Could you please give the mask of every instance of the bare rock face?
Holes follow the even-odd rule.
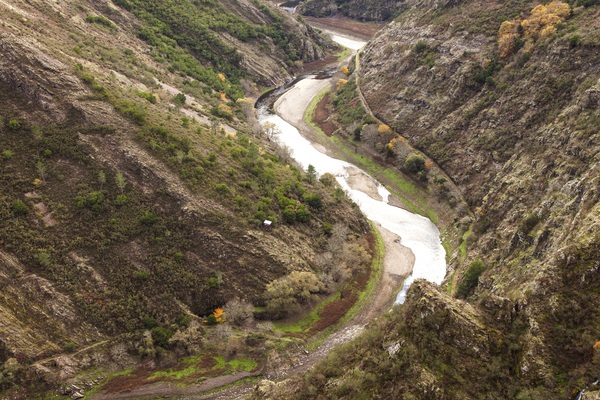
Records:
[[[71,73],[66,65],[48,55],[40,49],[41,44],[27,37],[19,37],[9,32],[0,32],[0,79],[14,90],[23,94],[28,100],[38,105],[44,110],[58,123],[66,119],[68,107],[65,107],[69,99],[73,99],[84,94],[86,90],[80,81]]]

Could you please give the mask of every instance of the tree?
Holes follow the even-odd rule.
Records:
[[[121,194],[123,194],[125,186],[126,186],[126,181],[122,173],[118,172],[115,177],[115,182],[117,186],[121,191]]]
[[[346,66],[342,66],[341,70],[343,74],[344,73],[346,75],[348,75],[349,71],[349,70]]]
[[[311,184],[316,180],[316,171],[315,167],[311,164],[309,164],[307,169],[306,178]]]
[[[279,127],[275,124],[268,121],[263,124],[263,132],[269,139],[270,140],[276,141],[279,135],[282,133]]]
[[[45,179],[46,171],[46,166],[40,161],[39,160],[36,164],[36,169],[39,174],[42,181],[46,180]]]
[[[419,155],[413,154],[407,158],[404,164],[404,168],[408,171],[413,173],[417,173],[424,170],[425,166],[425,159]]]
[[[183,93],[179,93],[173,97],[173,103],[178,107],[182,107],[185,105],[186,101],[186,97]]]
[[[42,131],[40,127],[36,125],[33,125],[31,129],[31,131],[36,142],[38,147],[43,137],[43,135]]]
[[[242,300],[236,299],[232,299],[224,306],[223,310],[227,316],[227,321],[236,325],[240,325],[253,317],[253,305]]]
[[[305,303],[315,299],[317,293],[322,292],[325,288],[324,284],[311,272],[301,272],[295,271],[290,274],[280,279],[274,281],[267,285],[266,292],[269,301],[267,309],[277,314],[282,314],[298,306],[299,303]]]
[[[100,170],[98,173],[98,180],[101,186],[101,191],[103,187],[103,186],[106,181],[106,176],[104,172],[105,171]]]
[[[458,297],[466,297],[470,290],[478,285],[480,275],[486,270],[486,266],[481,260],[477,259],[470,264],[465,274],[461,283],[458,287],[456,292]]]

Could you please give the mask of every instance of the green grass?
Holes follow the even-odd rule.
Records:
[[[186,357],[179,363],[187,363],[190,365],[184,369],[177,371],[170,369],[166,371],[158,371],[148,378],[148,380],[154,379],[160,377],[165,377],[174,380],[178,380],[199,372],[205,372],[204,370],[198,369],[197,365],[206,354],[202,353],[193,357]],[[258,364],[257,361],[246,358],[238,358],[227,362],[223,356],[217,356],[213,358],[217,364],[211,370],[221,369],[225,370],[224,374],[233,374],[244,371],[249,372],[256,368]]]
[[[338,57],[337,63],[342,61],[346,58],[350,56],[353,50],[342,46],[343,48],[343,50],[335,55]]]

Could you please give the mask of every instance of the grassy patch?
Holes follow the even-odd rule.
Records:
[[[311,312],[304,315],[299,321],[286,323],[278,322],[274,322],[275,329],[282,332],[287,333],[307,332],[319,319],[319,314],[322,309],[328,304],[335,300],[340,299],[340,293],[338,292],[320,302]]]
[[[352,51],[353,50],[345,47],[344,47],[342,51],[336,54],[337,58],[338,57],[337,61],[340,62],[351,55]]]

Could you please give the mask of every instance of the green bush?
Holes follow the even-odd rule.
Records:
[[[218,282],[216,278],[215,277],[211,277],[208,281],[208,287],[212,289],[217,288],[218,288]]]
[[[143,282],[147,280],[148,279],[148,275],[147,272],[143,271],[137,271],[136,274],[136,278],[141,282]]]
[[[210,314],[207,318],[206,323],[209,325],[215,325],[217,324],[217,320],[215,316],[212,314]]]
[[[303,198],[305,202],[306,202],[313,208],[317,210],[319,210],[324,207],[324,205],[320,196],[316,194],[306,194]]]
[[[407,158],[404,164],[404,168],[408,171],[412,173],[417,173],[424,170],[425,163],[425,159],[419,155],[413,154]]]
[[[44,152],[44,156],[47,158],[51,157],[52,155],[52,151],[48,149],[47,148]]]
[[[84,73],[81,78],[83,82],[89,84],[93,83],[95,79],[94,76],[93,76],[88,73]]]
[[[6,160],[10,159],[13,155],[14,154],[13,151],[9,150],[4,150],[2,154],[2,158]]]
[[[579,35],[573,35],[569,40],[570,47],[572,47],[573,48],[578,46],[580,42],[580,38],[581,39]]]
[[[458,297],[466,297],[471,290],[478,285],[478,280],[481,274],[486,270],[486,266],[481,260],[477,259],[470,264],[465,274],[461,283],[458,287],[456,292]]]
[[[181,314],[177,317],[176,321],[177,325],[184,327],[186,327],[190,324],[191,320],[191,316],[185,314]]]
[[[293,208],[289,207],[282,212],[283,219],[287,222],[287,223],[292,224],[296,221],[296,212]]]
[[[215,190],[219,193],[223,195],[225,195],[229,193],[229,189],[227,185],[223,184],[218,184],[215,186]]]
[[[8,122],[8,126],[11,130],[16,131],[20,129],[21,127],[21,125],[18,120],[11,120]]]
[[[184,260],[184,255],[181,253],[178,252],[174,254],[174,260],[179,263],[183,262]]]
[[[126,195],[117,195],[117,197],[115,201],[114,200],[114,204],[119,206],[124,205],[127,203],[127,199],[128,200]]]
[[[426,50],[427,50],[429,46],[428,45],[426,42],[420,41],[415,45],[414,50],[415,53],[421,53]]]
[[[15,215],[24,215],[28,213],[28,209],[26,205],[23,201],[17,201],[12,203],[12,208]]]
[[[146,211],[144,215],[140,217],[140,222],[146,225],[151,225],[156,222],[157,218],[155,214],[151,213],[153,212]]]
[[[65,351],[69,352],[73,352],[75,350],[76,346],[76,344],[72,342],[66,342],[64,346]]]
[[[173,336],[173,332],[171,330],[160,327],[155,327],[152,331],[152,337],[156,344],[161,347],[166,348],[168,347],[168,340]]]
[[[146,329],[152,329],[158,326],[157,321],[152,317],[147,316],[143,318],[143,324]]]
[[[328,236],[331,236],[333,232],[333,226],[330,224],[326,222],[323,222],[322,226],[324,234]]]

